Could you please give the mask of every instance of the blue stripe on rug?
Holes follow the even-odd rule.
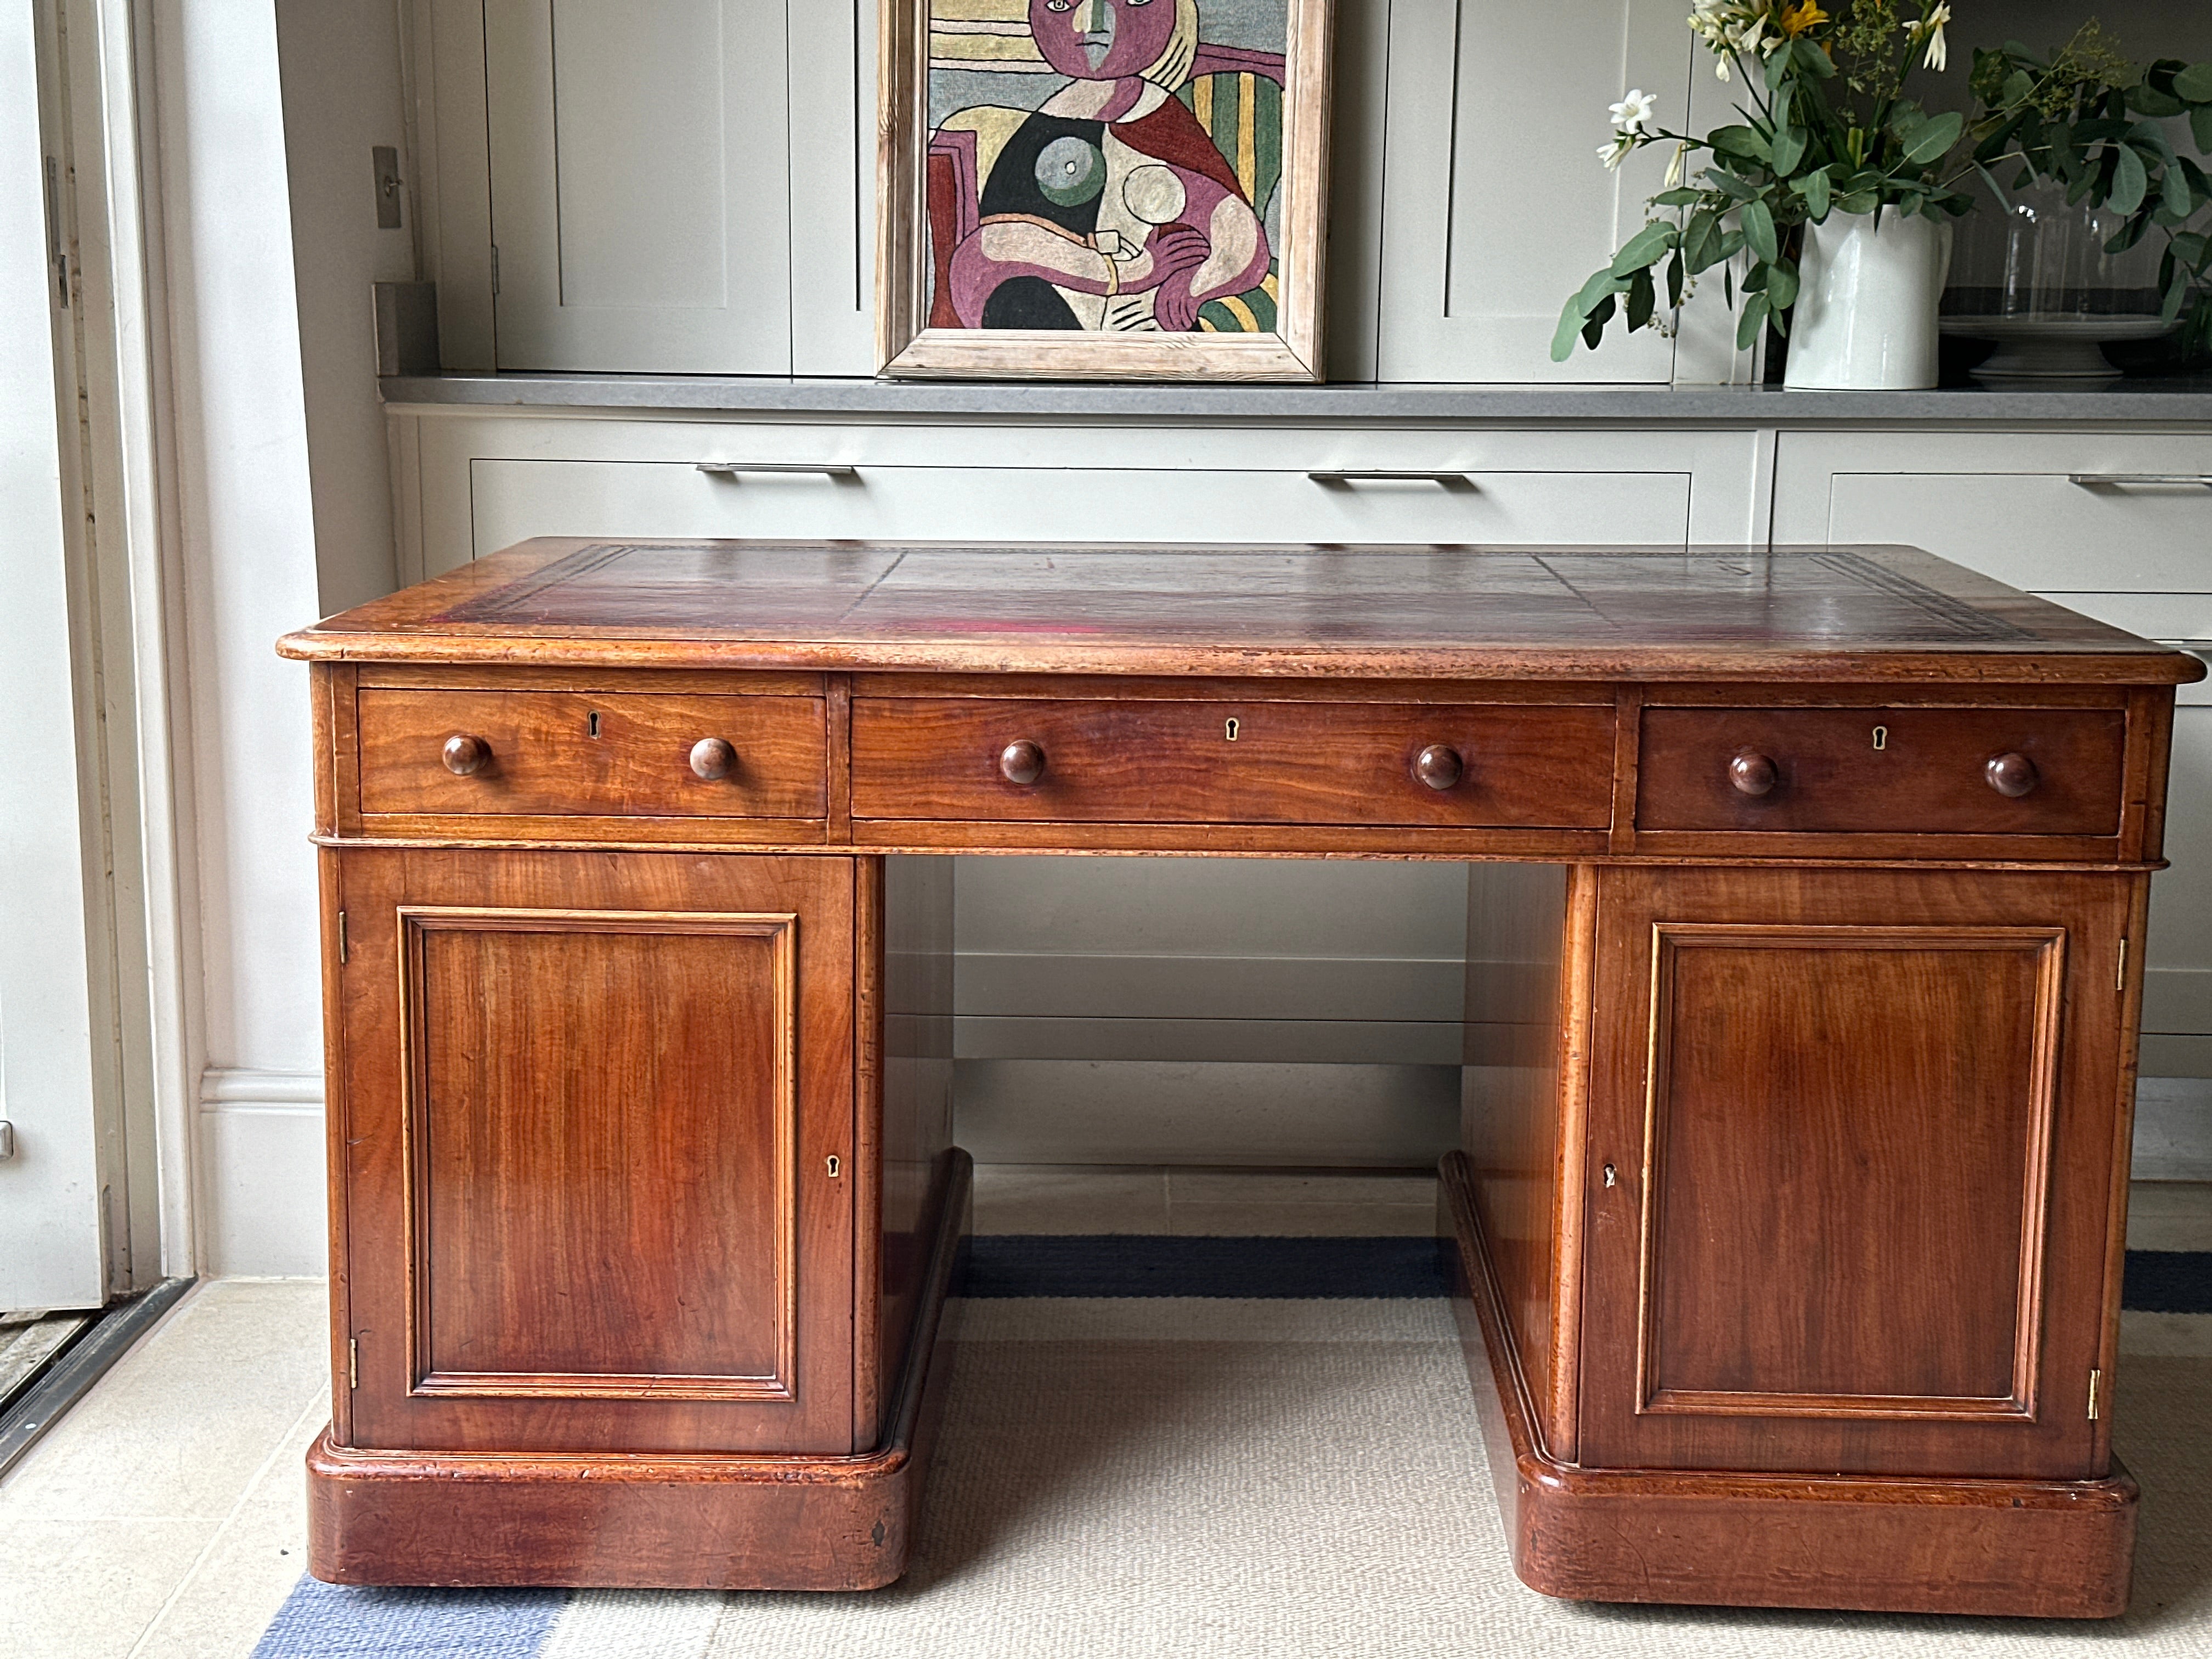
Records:
[[[1437,1297],[1450,1294],[1445,1245],[1431,1237],[1295,1237],[988,1235],[969,1240],[956,1291],[970,1297],[1244,1297],[1267,1298]]]
[[[2174,1252],[2130,1250],[2126,1258],[2123,1304],[2125,1309],[2141,1311],[2201,1314],[2212,1313],[2212,1252]]]
[[[569,1599],[568,1591],[545,1589],[415,1589],[334,1586],[304,1577],[289,1595],[253,1651],[256,1659],[534,1659]]]

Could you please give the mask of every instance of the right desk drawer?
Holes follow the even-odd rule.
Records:
[[[1644,712],[1637,823],[1641,830],[1741,831],[2105,836],[2118,833],[2126,718],[2118,710],[2026,708],[1651,708]]]

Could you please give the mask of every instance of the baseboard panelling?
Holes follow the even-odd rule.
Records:
[[[211,1276],[319,1277],[327,1271],[324,1130],[324,1079],[320,1074],[211,1067],[204,1075],[198,1121],[198,1200],[203,1259]]]

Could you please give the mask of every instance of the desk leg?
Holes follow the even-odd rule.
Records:
[[[2124,1609],[2136,1488],[2114,1461],[2091,1390],[2109,1400],[2135,1008],[2120,943],[2140,914],[2141,876],[1984,872],[1578,869],[1474,872],[1464,1150],[1446,1158],[1440,1222],[1458,1244],[1462,1320],[1517,1572],[1545,1593],[1584,1599],[2087,1617]]]

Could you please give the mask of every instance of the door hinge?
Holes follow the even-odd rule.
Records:
[[[500,264],[500,252],[496,245],[490,246],[490,285],[493,296],[497,297],[501,292]]]
[[[358,1389],[358,1346],[357,1339],[349,1339],[349,1389]]]
[[[341,909],[336,913],[336,933],[338,959],[343,966],[349,961],[349,949],[347,911]]]
[[[2092,1421],[2099,1419],[2100,1411],[2100,1393],[2101,1380],[2101,1370],[2094,1368],[2089,1371],[2087,1401],[2087,1418]]]
[[[2116,989],[2124,992],[2129,941],[2124,935],[2119,941],[2118,966],[2116,975]]]

